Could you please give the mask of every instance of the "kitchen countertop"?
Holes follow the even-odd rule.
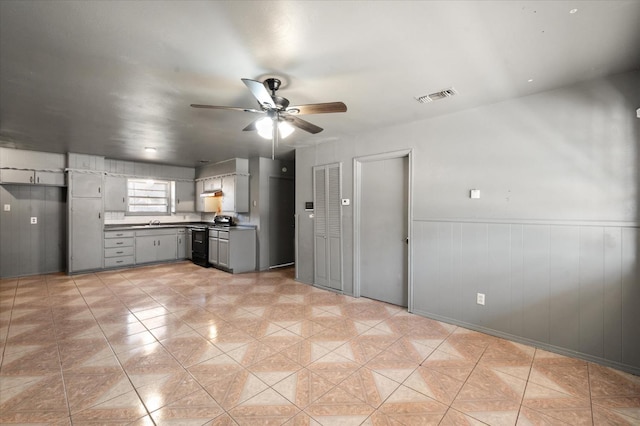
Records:
[[[214,227],[214,224],[210,222],[181,222],[177,223],[165,223],[157,225],[141,224],[126,224],[104,225],[104,231],[140,230],[153,229],[179,228],[196,227]],[[256,225],[244,224],[240,224],[228,227],[215,227],[218,229],[227,229],[231,230],[236,229],[256,229]]]

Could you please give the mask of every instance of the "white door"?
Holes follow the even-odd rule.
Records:
[[[360,287],[360,295],[369,298],[407,307],[408,303],[408,188],[409,164],[407,155],[402,157],[360,162],[360,207],[359,240],[360,252],[359,261]]]

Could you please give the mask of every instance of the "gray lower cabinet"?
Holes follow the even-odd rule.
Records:
[[[209,235],[209,262],[215,267],[234,273],[241,273],[255,270],[256,266],[256,231],[252,228],[234,229],[227,231],[210,230]]]
[[[185,246],[186,254],[186,258],[190,260],[192,259],[192,230],[193,229],[190,228],[186,229],[186,248]]]
[[[102,198],[72,198],[71,203],[70,232],[71,236],[70,241],[71,247],[69,271],[74,272],[87,270],[102,269],[103,257],[101,240],[103,236]]]
[[[177,259],[183,259],[187,258],[186,245],[186,229],[182,228],[183,229],[177,229]]]
[[[177,256],[177,244],[176,229],[168,229],[162,230],[136,231],[135,244],[135,263],[138,264],[171,260],[176,260]]]
[[[104,233],[104,267],[106,268],[132,266],[135,262],[134,255],[134,237],[135,233],[132,231],[110,231]]]

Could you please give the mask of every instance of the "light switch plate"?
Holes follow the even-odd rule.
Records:
[[[11,210],[11,205],[9,204],[4,204],[4,209],[3,207],[4,211],[6,211],[7,212]]]
[[[37,224],[37,217],[31,217],[30,219],[30,223],[33,224]]]
[[[480,199],[480,190],[478,189],[471,189],[470,192],[470,198],[473,199]]]
[[[480,305],[485,305],[485,294],[481,293],[477,293],[477,304]]]

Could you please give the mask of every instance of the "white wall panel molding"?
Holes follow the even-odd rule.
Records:
[[[462,223],[475,223],[498,224],[517,224],[524,225],[528,224],[532,225],[583,226],[608,227],[625,227],[640,228],[640,221],[596,221],[574,220],[531,219],[496,219],[474,218],[414,218],[413,222],[439,222]]]

